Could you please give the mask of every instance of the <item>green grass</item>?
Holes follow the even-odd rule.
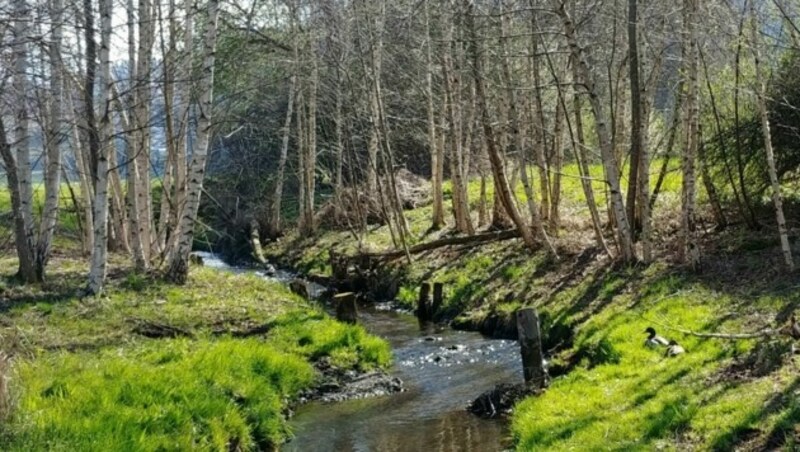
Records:
[[[25,383],[19,402],[15,433],[6,450],[118,450],[221,450],[238,447],[242,450],[254,450],[266,444],[279,444],[288,433],[282,417],[283,399],[314,383],[314,370],[303,358],[277,350],[259,340],[222,339],[218,341],[169,340],[150,343],[133,349],[104,350],[99,353],[58,353],[20,364],[16,377]]]
[[[800,295],[790,275],[777,274],[765,260],[764,250],[777,248],[774,237],[733,229],[714,239],[729,265],[722,270],[693,275],[662,261],[647,267],[618,268],[600,254],[582,258],[578,252],[593,244],[589,214],[575,164],[564,166],[559,245],[570,249],[559,263],[541,253],[525,254],[518,241],[497,242],[475,247],[445,249],[422,254],[407,266],[397,301],[410,308],[415,307],[421,281],[445,283],[445,301],[437,317],[468,325],[481,325],[484,320],[512,323],[516,308],[534,305],[540,312],[547,350],[555,350],[550,367],[557,376],[544,394],[524,400],[515,409],[510,430],[519,450],[730,450],[736,447],[763,447],[796,450],[800,436],[800,383],[785,340],[779,339],[767,347],[764,340],[732,341],[696,338],[664,328],[662,324],[702,332],[749,331],[782,321],[800,304]],[[300,240],[290,236],[268,248],[273,257],[288,256],[289,262],[317,272],[327,272],[327,251],[354,252],[357,245],[348,232],[322,231],[316,237]],[[673,159],[653,216],[661,247],[675,238],[670,231],[680,207],[681,180],[678,159]],[[671,360],[643,346],[646,326],[653,326],[666,336],[678,340],[688,352]],[[431,206],[406,211],[415,243],[436,239],[452,231],[429,233]],[[741,361],[759,366],[762,347],[782,349],[781,359],[772,363],[764,373],[737,375]],[[392,247],[387,227],[371,227],[365,238],[366,249],[377,251]],[[603,182],[593,181],[600,218],[605,218],[606,201]],[[471,180],[468,188],[474,216],[479,194],[479,180]],[[602,167],[593,164],[591,177],[602,178]],[[651,167],[651,181],[654,185],[661,161]],[[525,210],[523,187],[514,187]],[[538,192],[538,173],[533,170],[534,188]],[[699,203],[705,206],[702,186]],[[487,190],[491,202],[491,183]]]
[[[657,292],[638,297],[619,295],[615,297],[612,305],[592,317],[582,325],[575,349],[580,350],[592,343],[605,342],[612,345],[616,358],[593,363],[586,358],[564,377],[557,378],[543,396],[530,398],[519,404],[513,418],[512,430],[520,450],[641,450],[695,448],[701,450],[729,450],[735,444],[736,432],[746,428],[775,429],[779,419],[789,417],[800,423],[800,418],[791,404],[779,404],[771,411],[765,410],[765,403],[783,392],[789,399],[799,382],[790,364],[780,366],[766,378],[755,378],[738,381],[723,377],[722,372],[734,356],[747,354],[754,344],[753,340],[734,342],[697,338],[662,329],[662,333],[678,340],[688,352],[675,358],[665,358],[662,352],[643,347],[643,329],[659,321],[698,331],[713,331],[721,328],[736,331],[752,328],[747,322],[733,321],[720,324],[720,312],[731,309],[733,299],[681,282],[682,287],[691,287],[693,292],[656,302],[663,294]],[[766,312],[776,307],[768,300],[756,300],[755,304]]]
[[[0,328],[0,348],[16,356],[11,378],[15,407],[0,436],[2,450],[260,450],[280,443],[290,435],[282,412],[300,390],[311,387],[318,377],[310,363],[325,356],[342,368],[364,370],[387,366],[392,358],[388,343],[367,334],[362,327],[342,324],[328,317],[320,308],[293,295],[284,286],[249,275],[235,275],[210,269],[193,268],[187,286],[175,287],[153,277],[117,270],[120,276],[110,278],[106,297],[79,300],[74,294],[84,281],[86,265],[83,261],[56,255],[48,282],[38,286],[20,286],[5,278],[0,285],[4,313]],[[137,333],[137,326],[146,323],[175,327],[192,335],[184,338],[149,339]],[[3,275],[12,275],[16,260],[2,257],[0,267]],[[265,326],[267,333],[241,339],[232,335]],[[122,264],[115,262],[111,267],[118,270]]]

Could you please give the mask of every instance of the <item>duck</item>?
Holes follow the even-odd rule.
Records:
[[[681,346],[674,340],[670,340],[665,354],[666,357],[672,357],[681,354],[685,353],[685,349]]]
[[[645,331],[648,335],[648,336],[645,342],[645,346],[652,348],[666,347],[670,345],[670,341],[661,336],[657,335],[656,331],[652,327],[648,327]]]

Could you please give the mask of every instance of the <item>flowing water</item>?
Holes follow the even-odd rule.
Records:
[[[387,340],[393,348],[394,364],[390,372],[403,380],[405,391],[395,395],[327,404],[313,402],[299,407],[290,424],[296,437],[284,446],[282,450],[302,452],[345,451],[388,451],[405,452],[434,451],[466,451],[487,452],[504,450],[510,441],[505,421],[480,419],[464,410],[468,403],[497,384],[521,381],[522,373],[518,346],[512,341],[486,339],[479,334],[420,324],[412,315],[392,310],[388,304],[377,304],[360,308],[359,321],[370,332]],[[229,268],[212,255],[203,255],[206,266]],[[290,273],[280,272],[275,278],[285,281],[291,277]],[[231,269],[240,272],[253,270]]]

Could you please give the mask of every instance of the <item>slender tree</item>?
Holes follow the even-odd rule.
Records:
[[[217,24],[219,13],[219,0],[209,0],[207,8],[207,21],[204,39],[203,68],[199,83],[199,106],[197,140],[192,157],[187,185],[187,193],[186,204],[180,219],[178,234],[177,249],[172,255],[167,274],[172,281],[182,284],[186,282],[188,274],[188,260],[192,248],[194,227],[197,217],[202,191],[209,145],[211,137],[211,127],[215,55],[217,40]]]

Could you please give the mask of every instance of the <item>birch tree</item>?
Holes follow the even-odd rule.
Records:
[[[697,23],[697,0],[684,0],[684,76],[687,80],[687,93],[685,101],[686,114],[685,119],[685,146],[682,162],[682,170],[683,174],[682,185],[681,233],[680,254],[681,260],[696,270],[700,264],[700,251],[696,236],[696,159],[698,144],[699,106],[698,62]]]
[[[762,66],[758,26],[759,22],[756,15],[754,1],[750,1],[751,25],[751,47],[753,55],[755,70],[755,78],[758,110],[764,142],[767,165],[772,192],[772,198],[775,210],[778,230],[781,245],[781,249],[786,267],[791,271],[794,267],[793,259],[783,207],[783,202],[780,183],[777,173],[774,154],[766,96],[766,84]]]
[[[111,128],[111,103],[110,88],[111,84],[110,55],[109,49],[112,29],[111,23],[113,0],[100,0],[99,7],[101,20],[100,79],[99,90],[100,103],[102,110],[98,139],[99,151],[97,155],[97,168],[94,185],[95,189],[94,209],[93,213],[94,243],[90,260],[90,269],[88,279],[87,293],[97,295],[103,291],[106,276],[107,258],[108,207],[109,203],[108,194],[108,182],[109,156],[110,152],[114,152],[114,142]]]
[[[635,258],[631,229],[627,217],[620,185],[619,169],[608,127],[608,122],[605,109],[601,104],[600,98],[592,70],[578,41],[575,25],[563,1],[554,0],[554,7],[562,23],[564,32],[573,58],[577,68],[577,74],[587,93],[595,120],[595,129],[599,143],[603,165],[605,169],[610,201],[616,223],[617,238],[621,259],[626,262],[632,262]]]
[[[203,66],[199,84],[199,103],[197,141],[192,156],[187,183],[186,205],[180,219],[176,252],[172,254],[167,273],[168,278],[177,283],[185,284],[188,274],[188,261],[193,241],[193,231],[197,218],[211,134],[211,127],[215,54],[217,38],[217,26],[219,11],[219,0],[209,0],[207,7],[207,21],[204,42]]]
[[[536,243],[533,235],[525,221],[518,211],[505,174],[505,168],[495,141],[495,136],[488,110],[485,87],[482,74],[483,61],[481,46],[477,36],[473,8],[471,0],[464,0],[464,12],[467,32],[468,46],[468,51],[471,61],[471,69],[476,91],[477,102],[490,162],[497,187],[497,194],[503,206],[520,233],[526,246],[532,250],[536,250]]]

